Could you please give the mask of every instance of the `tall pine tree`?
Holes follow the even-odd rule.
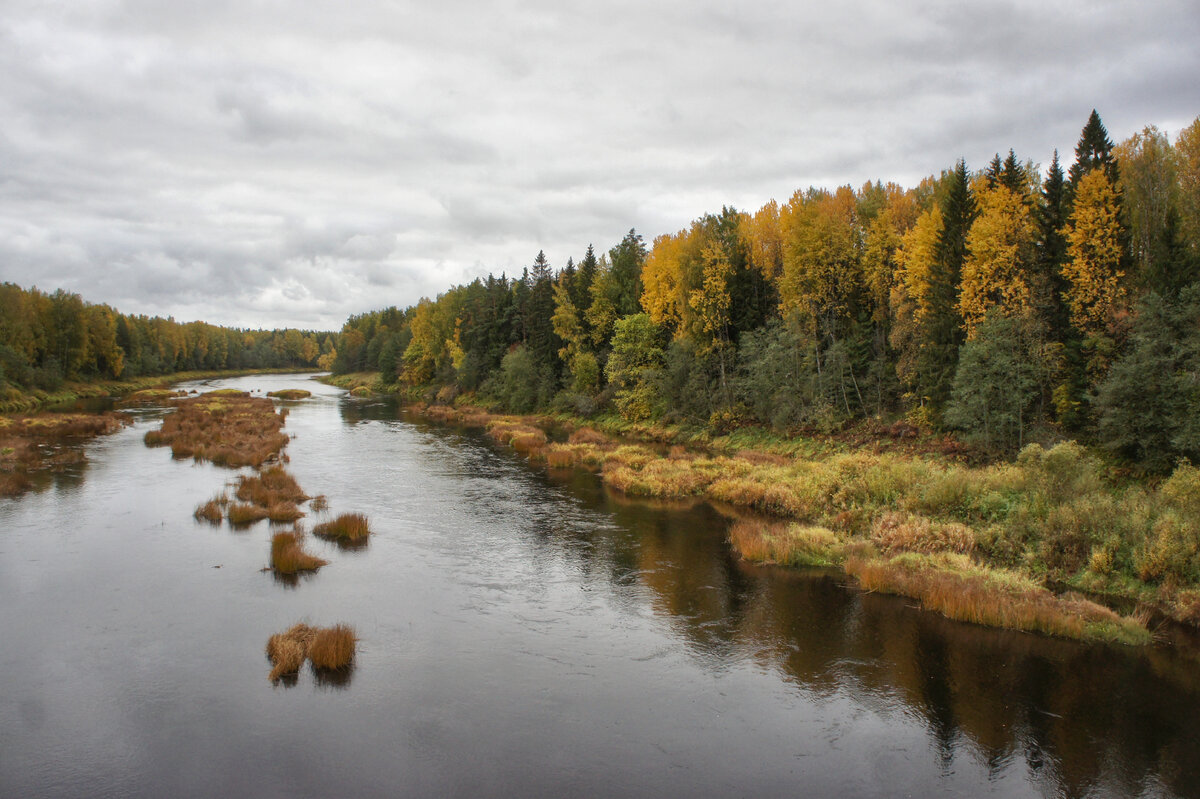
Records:
[[[976,215],[976,206],[970,187],[970,178],[964,160],[960,159],[954,171],[946,176],[946,183],[941,203],[942,227],[937,242],[929,277],[929,313],[923,324],[921,353],[918,359],[919,390],[929,401],[935,412],[940,412],[950,396],[957,363],[958,351],[965,338],[963,322],[959,307],[959,292],[963,264],[967,253],[967,236]]]

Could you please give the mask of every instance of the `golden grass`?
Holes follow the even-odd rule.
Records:
[[[315,629],[303,623],[298,623],[283,633],[270,635],[266,647],[266,653],[273,666],[269,676],[270,681],[275,682],[284,677],[297,674],[306,659],[309,646],[316,633]]]
[[[247,503],[231,503],[225,511],[230,524],[236,527],[247,526],[268,517],[268,510],[259,506]]]
[[[272,536],[270,562],[273,569],[279,573],[288,574],[295,574],[299,572],[316,570],[329,562],[303,551],[303,543],[302,532],[298,529],[290,532],[280,532]]]
[[[241,392],[211,392],[202,396],[177,401],[175,410],[164,418],[160,430],[147,432],[144,441],[149,446],[169,446],[176,458],[190,457],[232,467],[259,466],[279,454],[289,439],[281,430],[284,420],[275,411],[272,401],[262,397],[252,398]]]
[[[260,471],[258,475],[239,475],[236,495],[238,499],[265,507],[269,507],[282,503],[296,503],[305,501],[309,498],[300,487],[294,478],[279,464]]]
[[[288,400],[295,400],[304,399],[312,396],[311,392],[303,389],[286,389],[267,393],[267,396],[270,397]]]
[[[907,551],[929,554],[936,552],[970,553],[974,549],[975,541],[970,528],[957,522],[941,523],[923,517],[906,513],[888,511],[876,519],[870,533],[870,538],[881,551],[889,553]]]
[[[345,669],[351,665],[356,651],[357,639],[354,628],[345,624],[338,624],[333,627],[318,629],[308,650],[308,657],[316,669],[332,670]]]
[[[793,566],[835,566],[844,560],[845,544],[834,531],[822,527],[747,519],[735,521],[730,530],[730,541],[737,552],[748,561]]]
[[[1150,600],[1174,618],[1200,624],[1200,605],[1175,601],[1180,591],[1200,591],[1200,468],[1182,464],[1161,486],[1113,483],[1105,466],[1073,442],[1026,447],[1015,462],[976,466],[945,458],[961,453],[952,446],[923,450],[882,448],[841,451],[799,440],[786,442],[786,456],[777,441],[767,441],[773,452],[741,449],[755,444],[753,437],[729,437],[723,446],[734,455],[689,451],[676,446],[664,455],[659,447],[618,443],[591,428],[578,428],[566,444],[546,443],[530,459],[544,459],[550,468],[599,467],[606,487],[631,496],[684,501],[705,498],[800,523],[805,527],[837,531],[849,547],[862,545],[884,555],[969,555],[997,569],[1016,569],[1030,577],[1089,586],[1141,601]],[[485,426],[494,441],[509,443],[546,422],[535,417],[497,416],[468,408],[425,409],[429,417]],[[762,558],[787,563],[780,533],[768,543],[746,541],[746,550],[764,546]],[[654,430],[628,427],[631,435],[654,436]],[[526,448],[536,439],[520,439],[518,446]]]
[[[204,503],[200,504],[194,511],[194,517],[198,520],[206,521],[212,524],[220,524],[224,516],[224,509],[220,498],[213,498]]]
[[[909,553],[887,558],[879,558],[856,554],[847,558],[845,568],[866,590],[897,594],[917,599],[926,607],[956,620],[1065,637],[1137,645],[1148,643],[1151,638],[1143,620],[1120,616],[1111,610],[1075,594],[1059,597],[1025,576],[1009,571],[985,568],[960,555],[931,556]]]
[[[317,525],[313,530],[314,534],[324,537],[347,541],[351,543],[365,541],[371,532],[368,519],[364,514],[356,513],[344,513],[331,520]]]
[[[601,446],[609,446],[615,444],[610,437],[590,427],[582,427],[572,432],[568,439],[568,443],[573,444],[587,444]]]
[[[295,503],[287,501],[281,501],[272,504],[266,507],[266,515],[269,520],[274,523],[286,523],[293,522],[305,516],[304,512],[299,509]]]
[[[273,682],[298,673],[306,659],[310,660],[316,670],[346,670],[352,664],[357,644],[357,638],[353,628],[345,624],[338,624],[330,628],[315,628],[303,623],[298,623],[283,633],[274,634],[269,637],[266,647],[266,654],[273,666],[268,678]]]

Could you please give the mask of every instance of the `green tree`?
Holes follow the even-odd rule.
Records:
[[[1200,291],[1192,287],[1178,300],[1166,299],[1151,291],[1139,301],[1129,352],[1114,363],[1098,394],[1097,405],[1099,437],[1103,445],[1155,472],[1168,472],[1180,456],[1197,457],[1200,453],[1200,439],[1197,420],[1200,416],[1200,384],[1197,380],[1197,369],[1200,365],[1200,336],[1197,332],[1197,323],[1200,318]]]
[[[1043,386],[1052,372],[1040,344],[1044,338],[1033,316],[1011,316],[992,310],[980,323],[974,336],[963,346],[953,385],[952,395],[944,416],[946,424],[966,431],[969,437],[987,446],[1006,451],[1016,451],[1025,445],[1030,429],[1041,421],[1039,406]]]
[[[612,349],[605,368],[606,378],[616,389],[615,403],[622,416],[633,421],[643,421],[654,417],[660,412],[658,392],[654,389],[658,371],[662,368],[664,352],[661,343],[661,330],[646,313],[628,315],[615,323],[612,344]]]

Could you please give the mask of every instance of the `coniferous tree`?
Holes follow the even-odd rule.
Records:
[[[964,160],[960,159],[954,171],[947,176],[947,183],[941,204],[942,227],[939,234],[929,277],[929,313],[922,326],[922,346],[918,359],[919,387],[921,394],[929,400],[934,410],[939,413],[950,395],[960,347],[965,337],[958,295],[963,265],[967,252],[967,236],[976,215],[976,207],[969,183],[969,176]]]
[[[1067,284],[1062,275],[1062,269],[1067,259],[1067,241],[1065,233],[1070,211],[1067,187],[1056,148],[1046,178],[1043,183],[1036,218],[1038,227],[1037,262],[1042,284],[1047,290],[1042,303],[1042,313],[1049,326],[1049,334],[1053,340],[1064,341],[1067,335],[1068,317],[1063,299]]]
[[[1096,110],[1093,109],[1083,129],[1075,150],[1076,159],[1069,172],[1069,191],[1072,198],[1077,190],[1080,182],[1085,175],[1098,168],[1103,168],[1111,184],[1117,185],[1117,165],[1112,153],[1114,146]]]

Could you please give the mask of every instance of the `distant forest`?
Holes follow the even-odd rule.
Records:
[[[77,294],[59,290],[51,294],[3,282],[0,286],[0,391],[28,389],[55,390],[66,380],[113,380],[172,374],[180,371],[273,368],[328,368],[333,361],[334,334],[296,330],[242,330],[211,325],[203,322],[178,323],[172,319],[123,314],[106,305],[87,303]]]
[[[693,425],[719,432],[754,424],[785,433],[835,430],[862,419],[905,419],[940,430],[951,430],[997,451],[1014,451],[1029,441],[1068,436],[1098,444],[1149,470],[1163,471],[1200,451],[1200,117],[1173,141],[1153,126],[1114,146],[1097,112],[1091,112],[1065,174],[1056,150],[1046,171],[1011,151],[975,172],[963,162],[908,189],[892,183],[798,191],[782,206],[773,200],[751,214],[727,206],[647,245],[634,230],[604,255],[588,250],[556,271],[541,251],[519,278],[488,276],[402,310],[393,307],[349,318],[329,360],[335,373],[376,370],[443,402],[465,391],[515,412],[551,409],[586,415],[613,409],[629,420]]]

